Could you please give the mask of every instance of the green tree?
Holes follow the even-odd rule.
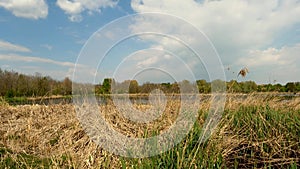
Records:
[[[202,79],[203,80],[198,80],[196,81],[198,89],[200,93],[209,93],[210,91],[210,86],[207,82],[206,80]]]
[[[28,81],[29,83],[28,78],[29,77],[24,76],[26,75],[20,74],[17,81],[17,89],[16,89],[18,97],[19,96],[26,96],[28,95],[28,91],[30,87],[29,86]]]
[[[103,80],[102,87],[101,85],[102,90],[101,93],[104,94],[111,94],[111,91],[112,83],[115,81],[111,78],[106,78]]]
[[[285,86],[285,87],[288,93],[289,92],[295,92],[296,90],[296,86],[294,82],[288,82]]]
[[[163,92],[168,93],[172,93],[171,89],[172,87],[171,83],[167,82],[169,83],[162,83],[160,84],[160,88]]]
[[[222,80],[218,79],[214,80],[213,80],[211,84],[212,88],[214,91],[212,92],[222,92],[226,91],[226,82]]]
[[[300,82],[296,82],[295,85],[297,93],[298,92],[300,92]]]
[[[71,95],[72,93],[72,82],[67,76],[63,81],[62,85],[63,83],[63,94],[66,95]]]
[[[157,88],[157,85],[154,84],[149,82],[144,83],[141,87],[140,85],[140,93],[149,93],[156,88]]]
[[[9,72],[10,71],[6,71],[5,70],[3,79],[2,83],[4,84],[4,91],[5,95],[11,97],[16,96],[16,90],[18,75],[19,74],[13,71]]]
[[[273,85],[274,89],[274,91],[279,92],[284,92],[285,90],[284,86],[282,86],[282,85],[278,83],[278,84]]]
[[[240,85],[236,80],[232,80],[229,82],[227,82],[227,91],[230,92],[242,92]]]
[[[170,89],[171,93],[180,93],[180,91],[179,84],[176,82],[174,82],[171,86],[171,91]]]
[[[242,86],[242,90],[244,93],[248,93],[257,91],[257,84],[255,82],[251,81],[245,81],[247,82],[242,82],[241,85]]]
[[[48,81],[49,80],[45,77],[39,76],[38,78],[37,76],[36,83],[36,95],[40,96],[44,96],[48,94],[50,87]]]
[[[196,84],[194,85],[187,80],[182,80],[184,81],[179,82],[180,90],[181,93],[191,93],[196,91],[194,90],[198,90]]]
[[[132,80],[130,81],[129,90],[130,95],[131,94],[138,93],[139,91],[139,86],[137,81],[136,80]]]

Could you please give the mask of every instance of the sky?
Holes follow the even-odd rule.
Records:
[[[203,79],[210,81],[216,79],[244,81],[251,80],[257,83],[280,83],[284,84],[290,81],[300,81],[300,0],[194,0],[83,0],[0,0],[0,68],[4,70],[11,70],[32,75],[36,72],[61,80],[68,76],[77,81],[100,81],[107,77],[113,77],[120,81],[128,79],[136,79],[140,82],[160,82]],[[244,67],[248,68],[249,72],[246,77],[237,77],[238,72]]]

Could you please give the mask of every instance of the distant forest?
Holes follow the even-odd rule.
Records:
[[[29,97],[42,96],[65,95],[72,95],[72,81],[67,77],[60,81],[55,80],[48,76],[43,76],[39,73],[35,73],[35,75],[27,75],[21,74],[13,71],[1,70],[0,68],[0,95],[7,97],[19,97],[24,96]],[[263,92],[294,92],[292,93],[300,92],[300,82],[289,82],[284,85],[278,84],[257,84],[253,81],[249,81],[237,82],[236,80],[232,80],[228,82],[225,82],[220,80],[216,80],[212,82],[208,82],[205,80],[198,80],[196,81],[199,93],[211,93],[211,84],[215,82],[222,83],[226,83],[227,92],[240,93]],[[154,89],[160,89],[167,93],[180,93],[179,84],[181,83],[190,84],[190,82],[186,80],[176,83],[159,83],[161,84],[147,82],[147,83],[140,84],[135,80],[127,80],[123,82],[115,82],[113,79],[107,78],[95,86],[95,94],[107,94],[111,93],[111,88],[112,84],[116,85],[118,90],[112,93],[130,93],[134,94],[139,93],[150,93]]]

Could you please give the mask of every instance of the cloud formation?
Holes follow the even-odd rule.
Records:
[[[255,78],[262,82],[268,79],[272,78],[274,80],[284,83],[291,81],[300,80],[299,76],[300,72],[299,66],[300,64],[299,55],[300,47],[300,43],[290,46],[285,46],[279,49],[271,47],[267,49],[263,50],[253,50],[249,51],[249,54],[245,57],[239,58],[237,62],[240,64],[247,63],[250,69],[254,70],[254,73],[257,73]],[[264,72],[260,73],[255,71],[260,69],[264,69]]]
[[[70,77],[71,79],[75,70],[81,73],[81,78],[83,78],[79,80],[85,81],[84,77],[90,76],[90,74],[94,74],[95,70],[89,68],[88,66],[71,62],[67,62],[59,61],[51,59],[38,57],[29,56],[25,56],[16,54],[0,54],[0,62],[2,63],[0,66],[1,69],[10,69],[15,70],[15,71],[24,73],[31,74],[34,72],[38,72],[44,75],[49,75],[54,78],[57,79],[61,79],[65,77]]]
[[[278,49],[271,47],[265,50],[253,50],[249,51],[249,53],[247,57],[243,57],[238,60],[238,63],[247,63],[247,65],[254,67],[258,66],[269,65],[280,65],[293,64],[296,60],[297,62],[297,56],[300,49],[300,43],[296,45],[291,47],[286,47],[286,46],[280,49]]]
[[[201,1],[189,0],[182,1],[170,0],[132,0],[131,5],[134,11],[139,12],[161,12],[177,16],[187,21],[206,34],[216,48],[225,66],[229,66],[233,69],[238,70],[242,67],[246,66],[250,66],[254,68],[260,69],[261,73],[266,72],[273,68],[270,63],[273,63],[281,66],[281,70],[286,69],[285,73],[291,75],[290,79],[299,79],[295,73],[289,68],[295,63],[299,63],[299,57],[292,57],[284,53],[300,53],[300,48],[295,46],[291,47],[283,45],[274,47],[277,44],[284,44],[287,42],[278,42],[278,37],[282,36],[295,26],[300,23],[299,17],[300,15],[300,2],[296,0],[272,0],[258,1],[246,0],[242,1],[238,0],[220,0],[216,1],[208,0]],[[155,26],[158,29],[171,29],[175,27],[178,30],[184,30],[184,25],[180,25],[173,23],[163,24],[165,21],[157,19],[152,21],[152,24],[147,20],[147,27]],[[145,27],[145,20],[137,21],[136,29],[143,29],[143,24]],[[165,41],[163,46],[172,46],[172,42]],[[300,72],[300,67],[296,68],[296,72]],[[235,78],[231,74],[228,79]]]
[[[11,43],[6,41],[0,40],[0,51],[4,51],[8,52],[6,51],[21,52],[31,52],[31,50],[23,46],[18,45],[14,44]]]
[[[87,11],[89,15],[90,14],[94,12],[101,12],[101,8],[111,7],[115,7],[119,1],[115,0],[57,0],[56,5],[64,11],[69,17],[68,17],[70,21],[75,22],[80,22],[82,19],[82,12]],[[19,17],[31,19],[39,19],[46,18],[48,15],[48,6],[45,0],[1,0],[0,3],[0,7],[2,7],[11,12],[17,17]]]
[[[74,63],[68,62],[63,62],[57,61],[50,59],[37,57],[25,56],[14,54],[0,54],[0,60],[15,61],[32,62],[43,63],[47,63],[62,66],[70,67],[74,67],[75,65]]]
[[[117,1],[115,0],[72,0],[74,1],[66,0],[57,0],[56,5],[61,8],[65,13],[69,15],[69,20],[73,22],[79,22],[82,20],[82,16],[81,13],[85,11],[86,11],[90,14],[92,14],[94,12],[101,12],[101,8],[112,7],[116,6],[117,5]]]
[[[278,33],[281,29],[290,27],[292,25],[300,22],[297,18],[300,14],[299,2],[295,0],[288,0],[284,1],[274,0],[267,0],[263,2],[247,0],[246,1],[232,0],[209,1],[207,0],[202,3],[191,0],[182,1],[170,0],[132,0],[132,8],[137,12],[162,12],[174,15],[182,18],[188,21],[203,31],[216,41],[220,41],[231,40],[235,45],[239,44],[244,45],[255,45],[253,44],[262,45],[268,44],[272,41],[274,34]],[[184,11],[191,11],[189,12],[182,12]],[[224,36],[217,36],[221,34]]]
[[[169,82],[185,80],[185,79],[194,80],[193,75],[190,69],[190,65],[187,64],[182,60],[176,54],[166,51],[164,51],[158,48],[147,48],[149,49],[140,50],[133,53],[127,57],[123,59],[116,69],[114,69],[113,77],[118,81],[122,81],[130,79],[135,79],[139,81],[139,83],[150,82]]]
[[[46,18],[48,14],[48,6],[45,1],[46,0],[3,0],[1,1],[0,2],[0,6],[13,13],[14,16],[21,17],[31,19],[37,19]]]

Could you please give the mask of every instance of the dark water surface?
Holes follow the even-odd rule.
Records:
[[[28,105],[37,104],[43,105],[60,104],[68,104],[73,103],[73,99],[71,97],[67,98],[53,98],[35,99],[31,99],[31,100],[27,99],[19,101],[15,101],[13,100],[7,102],[11,105],[23,105],[30,104]],[[270,100],[276,98],[286,102],[296,97],[300,97],[300,94],[288,93],[274,93],[270,94],[258,93],[253,95],[245,94],[229,94],[229,96],[233,97],[238,100],[244,100],[248,98],[249,96],[254,97],[262,97],[266,99],[266,100]],[[132,103],[141,104],[149,104],[149,97],[144,95],[142,96],[130,96],[129,98]],[[107,96],[96,96],[96,101],[97,99],[98,104],[103,105],[107,104],[107,103],[112,101],[112,98]],[[199,96],[201,100],[205,100],[210,98],[212,96],[208,94],[200,94]],[[176,100],[176,99],[180,100],[180,95],[176,95],[178,96],[173,96],[167,98],[169,99]],[[126,101],[125,100],[125,95],[121,96],[118,96],[117,99]]]

